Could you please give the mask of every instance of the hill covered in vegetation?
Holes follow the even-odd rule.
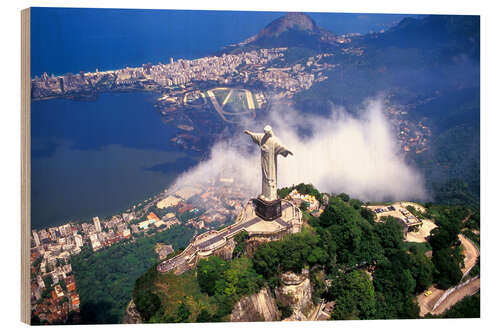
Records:
[[[438,226],[432,231],[429,242],[432,253],[432,259],[427,254],[427,248],[414,243],[405,242],[401,225],[395,218],[389,217],[375,223],[374,215],[363,203],[344,194],[328,196],[329,202],[319,217],[312,216],[304,209],[305,225],[300,233],[288,235],[281,240],[264,243],[259,246],[252,257],[248,256],[244,246],[248,235],[240,235],[231,261],[225,261],[217,257],[211,257],[198,263],[196,270],[177,276],[171,273],[161,274],[153,268],[136,281],[132,298],[144,322],[188,322],[227,321],[234,317],[233,311],[236,304],[249,295],[253,295],[266,288],[270,291],[282,319],[292,315],[292,302],[283,301],[280,293],[285,283],[283,277],[287,274],[306,275],[311,283],[311,300],[313,304],[335,301],[331,318],[336,320],[349,319],[380,319],[419,318],[419,307],[416,301],[416,295],[423,292],[432,284],[445,289],[457,284],[462,278],[463,255],[458,236],[461,229],[471,227],[478,229],[479,213],[460,206],[440,206],[426,203],[425,216],[434,220]],[[444,315],[455,316],[473,314],[477,311],[469,309],[463,314],[461,303]],[[317,192],[314,187],[302,185],[297,186],[311,193]],[[480,303],[467,301],[477,308]],[[281,189],[280,193],[286,193],[291,189]]]
[[[117,323],[122,320],[125,308],[130,299],[136,279],[158,261],[157,256],[154,250],[155,246],[158,242],[171,243],[176,250],[185,247],[195,232],[192,228],[182,225],[174,227],[167,231],[157,233],[149,237],[139,238],[125,244],[116,244],[94,254],[90,247],[83,248],[81,255],[71,257],[71,264],[78,283],[77,288],[80,297],[81,307],[81,321],[86,324],[94,324]]]

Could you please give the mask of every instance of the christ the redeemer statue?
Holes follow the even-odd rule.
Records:
[[[245,130],[245,133],[249,135],[256,144],[260,146],[261,154],[262,182],[262,192],[258,199],[267,202],[273,202],[278,200],[277,189],[277,156],[281,155],[287,158],[288,154],[293,155],[293,153],[284,146],[281,143],[276,136],[274,136],[271,126],[267,125],[264,129],[264,133],[255,133]],[[281,208],[280,210],[280,216],[281,214]]]

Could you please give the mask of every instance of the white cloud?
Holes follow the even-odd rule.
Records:
[[[366,102],[358,118],[346,113],[340,108],[333,108],[330,117],[325,117],[305,115],[282,105],[274,106],[269,118],[263,121],[247,123],[246,128],[256,132],[262,132],[264,125],[268,123],[273,127],[273,131],[283,144],[293,152],[295,156],[278,157],[278,187],[288,186],[302,182],[314,184],[321,192],[336,193],[345,192],[351,196],[365,201],[412,199],[426,199],[426,194],[422,178],[418,171],[406,164],[401,154],[389,122],[383,115],[383,105],[380,99]],[[188,183],[200,183],[217,176],[220,171],[224,170],[247,188],[250,197],[260,193],[261,180],[260,167],[260,154],[247,135],[242,133],[236,133],[231,140],[217,143],[212,149],[210,158],[181,176],[176,183],[176,187]]]

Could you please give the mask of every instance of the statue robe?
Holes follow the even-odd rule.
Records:
[[[262,183],[262,192],[259,197],[264,200],[269,201],[278,200],[277,189],[277,156],[281,155],[285,157],[291,153],[287,148],[283,146],[277,138],[273,135],[267,135],[263,133],[254,133],[250,132],[249,134],[254,142],[259,145],[261,152]]]

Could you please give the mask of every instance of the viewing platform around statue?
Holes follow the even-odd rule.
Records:
[[[286,234],[300,232],[302,225],[302,213],[299,208],[289,201],[282,200],[281,205],[282,215],[275,220],[267,221],[257,216],[255,204],[253,200],[249,200],[238,216],[235,223],[217,231],[212,230],[197,236],[188,246],[183,252],[174,257],[164,261],[157,266],[157,270],[162,273],[173,272],[176,274],[181,274],[186,271],[195,267],[200,258],[216,255],[230,260],[235,244],[234,237],[245,230],[249,236],[248,241],[257,240],[263,242],[268,241],[279,240]]]

